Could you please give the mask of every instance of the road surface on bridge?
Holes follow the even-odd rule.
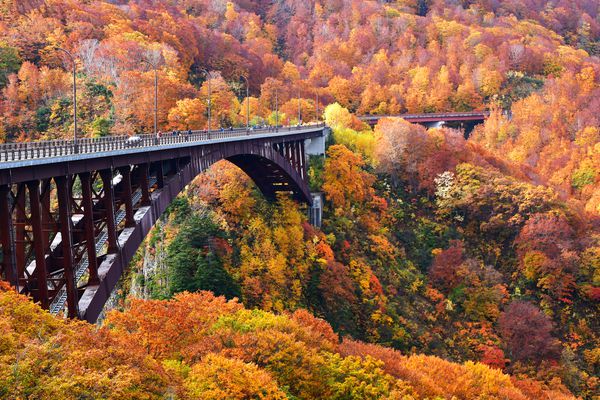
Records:
[[[152,134],[138,135],[139,141],[131,141],[132,136],[110,136],[98,138],[79,138],[76,142],[72,139],[9,143],[0,144],[0,169],[2,169],[61,162],[118,154],[137,153],[184,146],[194,146],[213,143],[222,143],[242,140],[293,135],[303,131],[325,126],[323,123],[296,126],[274,127],[255,129],[237,128],[230,130],[218,130],[209,132],[205,130],[182,131],[178,134],[164,133],[159,136]]]

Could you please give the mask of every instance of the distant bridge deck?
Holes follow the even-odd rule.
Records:
[[[392,117],[401,118],[413,123],[423,123],[446,122],[456,122],[479,121],[483,121],[489,117],[490,113],[489,111],[472,111],[470,112],[458,112],[436,113],[407,114],[393,115],[365,115],[358,117],[363,121],[367,122],[371,124],[376,124],[380,119]]]
[[[401,118],[411,123],[425,125],[427,128],[438,127],[445,125],[451,128],[462,130],[465,138],[470,136],[476,125],[483,124],[490,114],[490,111],[472,111],[470,112],[456,112],[434,113],[411,114],[389,115],[366,115],[358,117],[373,128],[381,119],[388,118]]]

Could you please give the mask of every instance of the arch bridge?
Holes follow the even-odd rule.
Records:
[[[327,129],[322,123],[305,126],[258,130],[202,131],[165,136],[143,135],[134,140],[127,137],[110,137],[94,139],[64,140],[6,144],[0,145],[0,277],[6,280],[20,293],[27,295],[54,314],[64,312],[70,317],[95,322],[124,270],[149,231],[174,198],[201,172],[219,160],[228,160],[246,172],[267,198],[274,198],[278,192],[289,192],[295,199],[311,204],[311,199],[307,179],[307,155],[324,153]]]

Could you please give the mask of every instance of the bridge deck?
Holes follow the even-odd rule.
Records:
[[[489,111],[474,111],[470,112],[435,113],[410,114],[390,115],[366,115],[358,117],[363,121],[372,122],[378,121],[380,119],[392,117],[402,118],[410,122],[422,123],[437,122],[446,121],[444,122],[463,121],[475,121],[484,120],[490,116]]]
[[[205,131],[195,130],[188,134],[184,131],[177,135],[170,133],[157,137],[152,134],[139,135],[139,142],[128,142],[129,136],[113,136],[101,138],[79,138],[76,144],[74,140],[57,140],[11,143],[0,144],[0,169],[7,169],[66,162],[119,155],[134,154],[209,144],[289,136],[303,133],[317,129],[322,129],[325,125],[321,123],[296,126],[250,130],[243,128],[220,131]]]
[[[281,127],[277,129],[264,129],[247,131],[240,129],[229,131],[194,131],[190,134],[166,135],[157,138],[153,135],[141,135],[139,142],[132,145],[127,143],[128,136],[111,137],[90,139],[91,138],[77,139],[77,152],[73,140],[62,140],[1,144],[0,149],[0,185],[79,173],[87,170],[102,169],[109,165],[115,167],[143,162],[172,159],[188,154],[194,148],[206,146],[226,146],[249,142],[275,140],[283,143],[296,138],[320,134],[324,128],[324,123],[291,127]]]

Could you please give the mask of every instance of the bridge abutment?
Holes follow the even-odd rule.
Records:
[[[323,135],[319,137],[307,139],[304,144],[305,152],[305,156],[316,155],[325,155],[326,149],[326,143],[329,136],[331,132],[329,128],[325,128],[323,131]]]
[[[309,223],[313,226],[319,228],[322,226],[323,206],[323,195],[320,191],[311,193],[312,199],[312,203],[308,209]]]

